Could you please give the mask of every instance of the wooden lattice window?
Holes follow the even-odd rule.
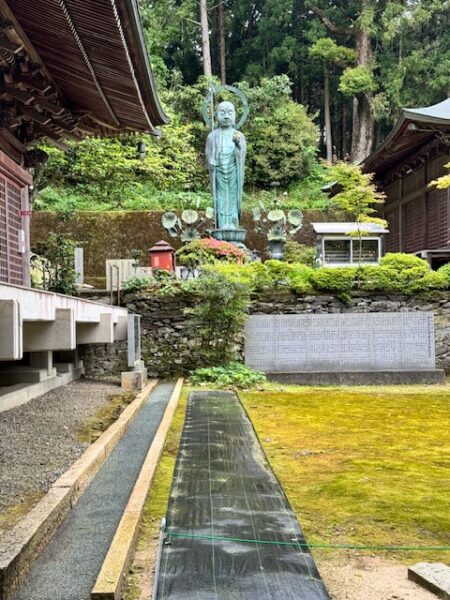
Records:
[[[0,281],[7,282],[9,278],[8,275],[8,255],[7,232],[7,222],[6,199],[6,180],[0,176]]]
[[[400,232],[399,211],[397,207],[393,210],[385,213],[385,218],[388,223],[389,234],[387,235],[385,245],[387,252],[400,252]]]
[[[429,182],[447,173],[448,171],[444,165],[450,162],[450,157],[447,155],[442,155],[435,158],[428,163],[427,170],[427,181]]]
[[[435,249],[447,245],[448,239],[448,202],[446,190],[435,190],[427,194],[427,247],[430,249]]]
[[[21,207],[22,209],[21,188],[4,177],[0,177],[0,281],[6,282],[17,285],[22,285],[24,280],[24,259],[21,247],[20,233],[22,228]]]
[[[404,240],[404,252],[417,252],[423,249],[423,221],[422,198],[417,199],[409,202],[403,206],[403,210],[404,226],[403,230]]]
[[[425,179],[424,166],[416,169],[405,178],[403,182],[403,195],[406,196],[422,188],[425,184]]]

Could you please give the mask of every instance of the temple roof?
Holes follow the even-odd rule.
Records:
[[[316,233],[323,235],[329,234],[338,235],[348,235],[352,232],[356,231],[359,229],[370,234],[380,235],[390,233],[387,229],[380,225],[375,223],[339,222],[319,222],[315,223],[312,223],[313,229]]]
[[[8,141],[20,151],[20,145],[27,147],[41,137],[47,137],[56,142],[65,138],[79,139],[85,135],[112,135],[129,131],[157,132],[156,128],[168,121],[159,101],[145,46],[143,33],[135,0],[0,0],[0,68],[4,77],[0,87],[1,106],[0,125],[3,134],[9,134]]]
[[[363,171],[368,172],[374,172],[377,179],[387,170],[392,170],[408,161],[410,167],[414,166],[413,162],[416,158],[421,159],[432,151],[433,147],[448,141],[450,133],[450,98],[429,107],[417,108],[404,108],[397,122],[388,136],[362,163]]]

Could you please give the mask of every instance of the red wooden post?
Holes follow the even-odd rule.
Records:
[[[158,269],[173,272],[175,271],[175,249],[171,245],[164,241],[160,241],[151,248],[148,251],[150,258],[150,265],[152,269]]]

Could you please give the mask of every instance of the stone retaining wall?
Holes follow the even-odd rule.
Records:
[[[65,235],[84,247],[84,272],[85,282],[100,288],[106,288],[105,261],[109,259],[130,259],[133,248],[143,250],[142,265],[148,265],[147,250],[160,240],[168,240],[177,250],[182,242],[177,238],[169,238],[160,221],[165,211],[76,211],[62,218],[60,213],[45,211],[35,211],[31,220],[31,247],[35,246],[46,239],[49,231]],[[316,241],[311,222],[348,221],[349,217],[342,213],[320,210],[303,210],[303,228],[294,236],[301,244],[314,245]],[[267,240],[264,234],[256,232],[251,211],[242,211],[241,224],[247,231],[246,243],[248,247],[258,251],[264,257],[267,246]]]
[[[142,331],[142,353],[151,377],[162,377],[175,374],[186,374],[199,366],[195,350],[197,341],[190,325],[190,317],[183,312],[186,307],[193,306],[196,301],[194,297],[181,294],[173,297],[160,297],[136,295],[129,295],[124,298],[126,307],[132,312],[142,315],[141,325]],[[427,311],[433,312],[435,316],[436,366],[450,372],[450,293],[442,293],[435,300],[421,300],[398,295],[374,295],[354,294],[349,304],[345,304],[335,297],[322,295],[298,297],[291,293],[278,291],[255,296],[250,307],[251,314],[283,314],[384,312]],[[120,372],[126,363],[125,344],[101,345],[86,346],[82,356],[88,375],[93,373],[100,374],[109,370]]]

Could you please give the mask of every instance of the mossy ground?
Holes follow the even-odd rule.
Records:
[[[314,388],[268,385],[266,390],[245,392],[240,395],[270,462],[298,516],[309,542],[342,543],[363,545],[450,546],[450,386],[408,386],[353,388]],[[405,560],[449,561],[450,552],[417,552],[388,555]]]
[[[36,505],[43,497],[46,493],[38,491],[27,495],[21,503],[7,508],[4,513],[0,514],[0,534],[3,532],[13,528],[29,511],[33,509]]]
[[[132,391],[128,391],[115,395],[109,397],[107,403],[102,406],[90,417],[83,423],[77,432],[76,436],[78,441],[92,443],[115,422],[123,411],[136,397],[136,392]]]

